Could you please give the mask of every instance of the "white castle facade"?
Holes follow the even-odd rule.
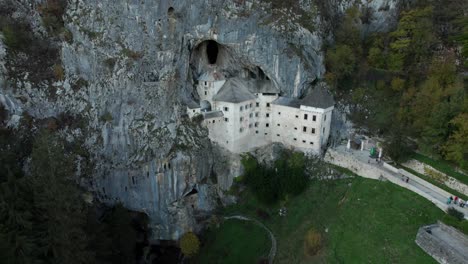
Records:
[[[316,154],[320,153],[322,146],[326,144],[330,131],[331,117],[334,106],[333,98],[324,87],[314,88],[307,96],[302,99],[289,98],[280,96],[280,90],[269,80],[258,80],[237,77],[226,79],[223,74],[213,69],[199,77],[196,89],[200,99],[200,104],[190,103],[186,110],[190,118],[199,115],[204,115],[203,123],[209,130],[209,138],[223,147],[234,153],[240,153],[247,152],[259,147],[275,142],[281,143],[287,147],[309,153]]]

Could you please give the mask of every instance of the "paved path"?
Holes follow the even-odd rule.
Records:
[[[410,179],[408,183],[401,181],[402,174],[396,172],[382,166],[382,163],[378,163],[373,159],[369,159],[369,151],[352,150],[348,150],[344,144],[333,149],[341,154],[348,155],[352,156],[361,163],[370,166],[374,167],[383,172],[386,178],[391,177],[389,180],[415,192],[414,188],[430,197],[422,196],[428,199],[435,203],[438,207],[446,211],[450,207],[452,207],[459,211],[464,213],[466,219],[468,219],[468,205],[462,208],[458,205],[453,204],[449,205],[446,205],[447,199],[450,195],[454,197],[456,195],[451,194],[428,182],[422,179],[417,176],[405,171],[405,174],[410,175],[411,178],[415,178],[416,180]],[[352,165],[348,169],[353,170]]]
[[[271,231],[262,223],[255,219],[250,218],[240,215],[235,215],[233,216],[225,217],[223,218],[227,220],[232,219],[236,219],[244,221],[251,221],[255,223],[260,226],[267,231],[270,237],[272,245],[268,256],[269,262],[269,264],[273,264],[273,261],[275,257],[277,249],[277,243],[276,239]]]

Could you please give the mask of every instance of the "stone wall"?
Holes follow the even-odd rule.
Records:
[[[421,174],[425,175],[434,179],[444,184],[448,187],[459,192],[464,194],[468,196],[468,185],[467,185],[452,177],[436,169],[429,165],[423,163],[419,161],[413,159],[403,164],[404,166],[409,168]]]
[[[458,241],[467,241],[467,237],[457,230],[452,227],[446,225],[439,221],[437,224],[426,226],[419,228],[415,241],[417,245],[421,247],[425,252],[431,256],[440,263],[460,264],[467,263],[467,261],[463,255],[459,252],[453,248],[449,246],[446,242],[435,236],[430,233],[434,228],[439,228],[443,231],[450,236],[454,238],[453,243],[461,243]]]

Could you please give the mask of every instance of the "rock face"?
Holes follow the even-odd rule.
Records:
[[[353,2],[342,0],[331,1],[320,8],[311,0],[300,0],[300,7],[307,17],[288,9],[272,10],[269,1],[238,0],[224,1],[202,0],[180,1],[171,0],[149,1],[111,0],[70,0],[64,18],[65,26],[74,39],[61,44],[61,58],[64,74],[63,80],[53,83],[54,97],[24,80],[16,82],[16,89],[3,84],[0,76],[2,101],[16,102],[15,98],[21,98],[21,109],[38,118],[54,116],[66,111],[83,117],[87,128],[77,133],[85,137],[85,144],[95,165],[92,175],[83,175],[83,184],[95,192],[100,199],[111,204],[120,202],[130,209],[147,213],[150,217],[153,239],[177,239],[186,231],[199,228],[198,222],[217,206],[224,191],[229,188],[233,178],[241,173],[240,158],[214,146],[207,138],[207,130],[184,117],[186,101],[197,100],[194,94],[195,79],[209,66],[208,53],[216,53],[216,65],[229,76],[248,74],[253,77],[264,75],[273,81],[286,96],[299,96],[324,73],[322,40],[329,37],[329,22],[324,17],[325,12],[335,17]],[[385,30],[394,14],[397,1],[381,0],[367,3],[362,5],[373,12],[367,30]],[[37,21],[37,4],[44,1],[33,1],[22,6],[25,18],[32,12],[31,21],[37,34],[46,32]],[[5,49],[0,44],[0,75],[9,71],[4,68]],[[217,53],[206,41],[215,40]]]

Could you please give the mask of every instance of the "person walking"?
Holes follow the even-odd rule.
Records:
[[[445,203],[450,204],[451,203],[451,199],[449,199],[452,197],[449,197],[448,199],[447,197],[447,202]]]
[[[406,178],[406,183],[410,182],[409,181],[409,177]]]
[[[459,198],[456,196],[455,196],[454,200],[454,204],[457,204]]]
[[[459,201],[459,205],[462,209],[464,206],[464,202],[460,197]]]

